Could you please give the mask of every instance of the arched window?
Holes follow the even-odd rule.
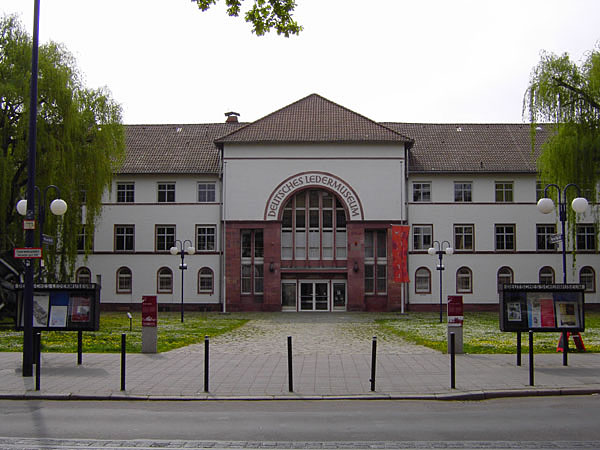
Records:
[[[431,294],[431,273],[429,269],[425,267],[421,267],[416,270],[415,275],[415,293],[422,294]]]
[[[585,292],[595,292],[595,272],[593,268],[589,266],[586,266],[580,269],[579,276],[579,280],[580,284],[585,284]]]
[[[512,284],[514,281],[514,277],[512,269],[510,267],[504,266],[499,269],[497,273],[497,288],[498,292],[502,292],[502,286],[505,284]]]
[[[334,260],[345,260],[347,255],[346,214],[345,209],[337,198],[329,192],[323,190],[309,189],[295,194],[284,207],[282,219],[281,250],[281,257],[285,260]]]
[[[202,267],[198,272],[198,293],[213,293],[213,285],[214,278],[213,271],[207,267]]]
[[[116,288],[117,293],[132,293],[132,274],[131,270],[127,267],[122,267],[117,270],[117,290]]]
[[[76,283],[88,284],[91,283],[91,272],[89,268],[85,267],[80,267],[82,268],[77,269],[75,277]]]
[[[542,284],[554,284],[555,279],[555,275],[554,270],[551,266],[545,266],[540,269],[539,274],[539,283]]]
[[[158,270],[157,275],[157,293],[173,293],[173,277],[172,270],[167,267],[163,267]]]
[[[472,293],[473,289],[472,271],[467,267],[462,267],[457,270],[456,275],[456,289],[457,293]]]

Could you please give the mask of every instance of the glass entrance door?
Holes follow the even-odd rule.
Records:
[[[333,310],[346,311],[346,304],[347,300],[346,293],[346,282],[333,282],[332,286],[333,288]]]
[[[329,283],[326,281],[300,281],[300,311],[329,311]]]
[[[296,288],[296,281],[292,282],[282,282],[282,311],[297,311]]]

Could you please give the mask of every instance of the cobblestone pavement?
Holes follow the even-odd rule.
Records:
[[[243,316],[253,318],[246,325],[226,334],[211,339],[210,345],[220,354],[233,354],[238,353],[258,355],[287,354],[287,337],[291,335],[294,354],[368,354],[371,350],[373,337],[377,336],[377,352],[388,354],[410,354],[439,353],[429,348],[408,343],[400,337],[391,333],[383,333],[374,321],[375,318],[397,318],[399,314],[382,314],[342,313],[272,313],[268,314],[247,314]],[[197,344],[171,351],[177,353],[185,353],[204,352],[204,344]]]

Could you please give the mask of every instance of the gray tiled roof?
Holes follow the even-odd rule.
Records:
[[[295,143],[353,143],[360,142],[381,143],[385,142],[410,143],[411,139],[376,122],[339,105],[316,94],[312,94],[216,140],[217,144],[244,143],[272,143],[276,142]]]
[[[551,130],[550,126],[541,126],[536,135],[536,149],[532,152],[531,139],[531,129],[529,124],[418,124],[385,122],[386,126],[411,137],[415,142],[409,153],[409,173],[492,173],[496,172],[527,173],[536,173],[535,161],[540,151],[541,144],[550,136]]]
[[[126,158],[118,173],[123,174],[149,174],[153,173],[174,174],[196,174],[201,173],[214,174],[219,172],[219,151],[214,143],[215,139],[244,125],[243,123],[219,123],[213,124],[155,125],[129,125],[125,126],[126,144]]]

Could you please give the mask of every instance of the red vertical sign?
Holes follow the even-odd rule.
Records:
[[[408,242],[409,238],[410,228],[409,226],[392,225],[392,258],[394,282],[401,283],[410,282],[407,267]]]
[[[157,296],[142,296],[142,326],[151,327],[157,327]]]
[[[464,315],[463,310],[463,296],[449,295],[447,303],[447,317],[448,323],[457,326],[463,326]]]

